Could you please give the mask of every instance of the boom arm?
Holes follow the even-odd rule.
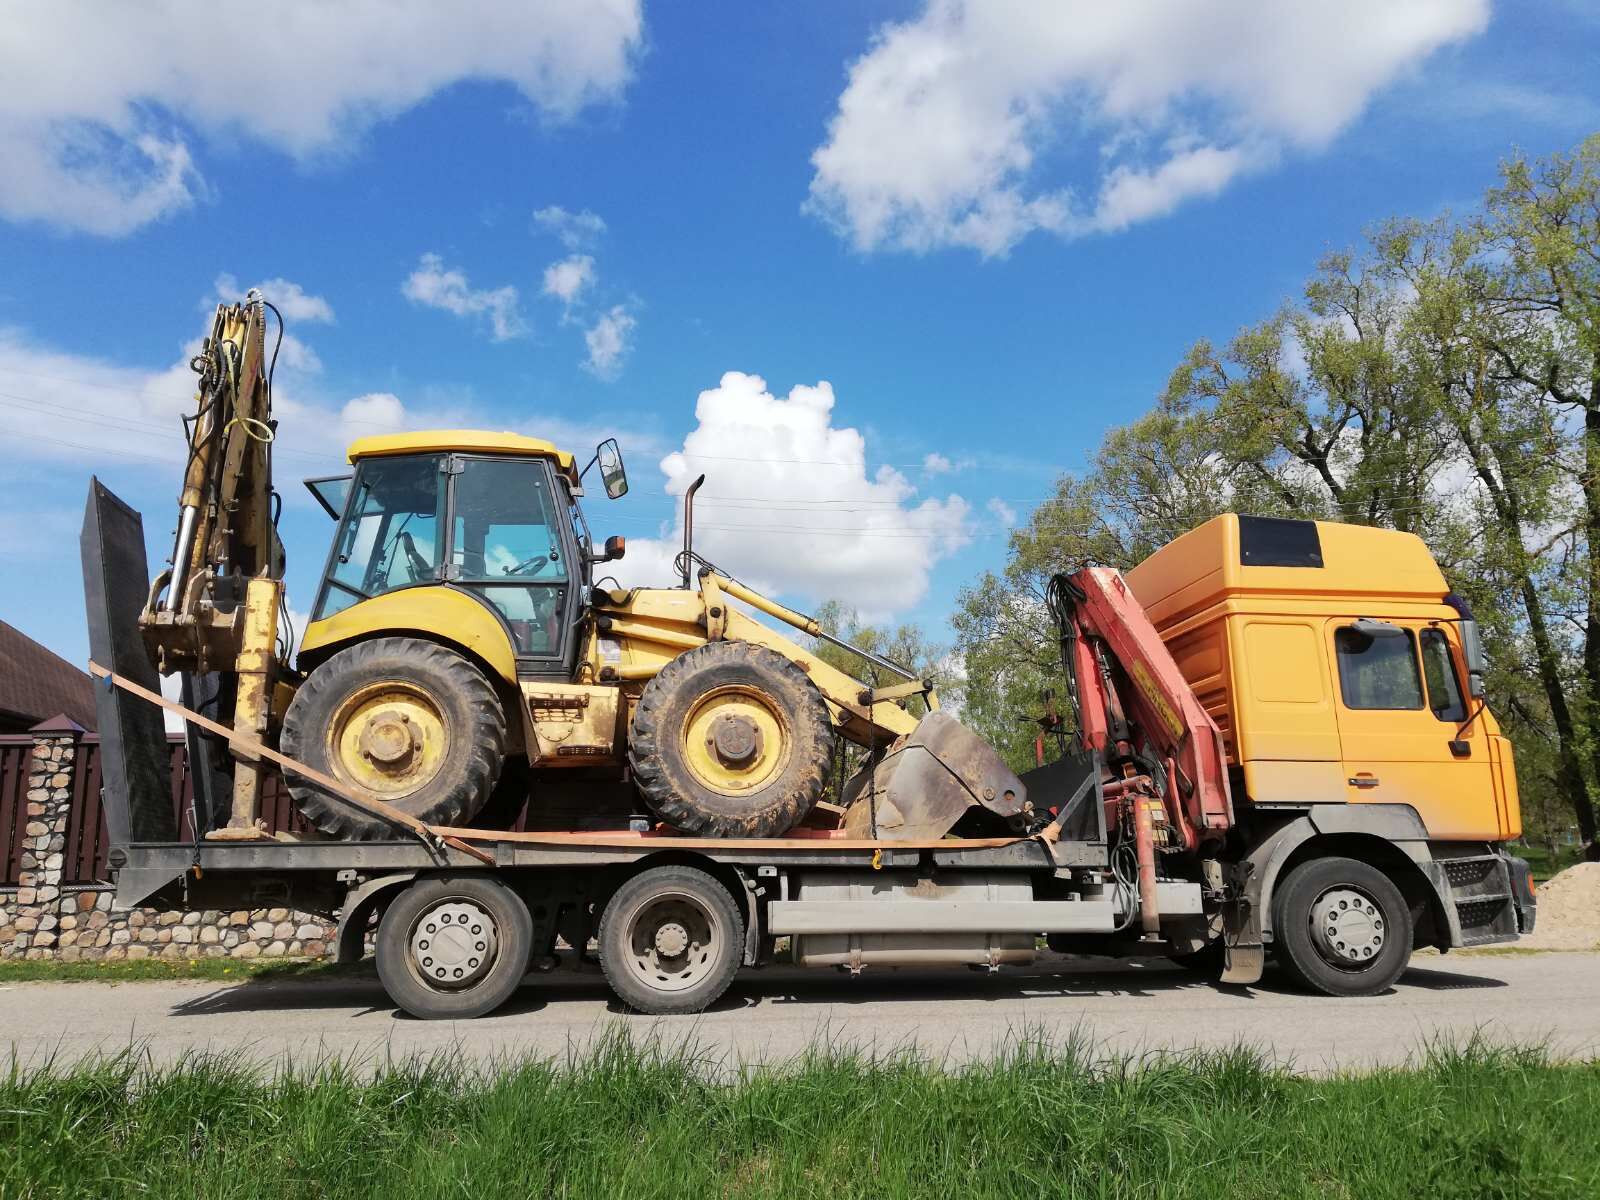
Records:
[[[253,291],[242,304],[218,306],[209,335],[191,365],[200,376],[194,415],[185,422],[188,448],[171,566],[154,580],[138,626],[161,674],[184,673],[187,692],[194,675],[217,674],[216,714],[247,739],[259,742],[267,732],[272,688],[280,667],[275,649],[285,556],[273,522],[271,368],[266,352],[266,300]],[[236,754],[229,827],[210,836],[255,837],[262,764],[250,755]]]
[[[1133,596],[1119,572],[1108,568],[1084,568],[1069,576],[1055,576],[1050,589],[1051,606],[1060,627],[1063,655],[1072,684],[1082,747],[1103,754],[1109,763],[1160,774],[1168,817],[1187,849],[1220,837],[1232,825],[1232,809],[1220,730],[1193,692],[1145,611]]]

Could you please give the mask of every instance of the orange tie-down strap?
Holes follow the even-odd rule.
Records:
[[[960,850],[996,848],[1031,839],[1011,837],[974,839],[947,838],[896,841],[840,838],[827,835],[754,839],[699,838],[671,833],[603,832],[514,832],[430,825],[386,803],[361,794],[328,775],[185,707],[91,661],[89,674],[222,737],[247,757],[260,757],[298,774],[335,796],[407,829],[429,846],[444,845],[494,866],[494,855],[467,843],[483,841],[534,845],[622,847],[659,846],[663,848],[706,850],[748,849],[754,851],[811,850]]]

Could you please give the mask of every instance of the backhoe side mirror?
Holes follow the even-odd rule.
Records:
[[[606,494],[611,499],[619,499],[627,493],[628,485],[623,460],[617,441],[613,438],[609,438],[597,445],[596,456]],[[621,557],[620,551],[615,557]]]

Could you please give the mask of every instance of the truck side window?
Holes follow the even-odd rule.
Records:
[[[1448,641],[1441,629],[1427,628],[1419,633],[1423,667],[1430,707],[1440,722],[1459,723],[1465,720],[1466,710],[1461,689],[1451,658]]]
[[[1387,636],[1372,636],[1350,626],[1336,630],[1335,640],[1342,697],[1346,707],[1352,709],[1421,710],[1424,705],[1415,644],[1409,631]]]

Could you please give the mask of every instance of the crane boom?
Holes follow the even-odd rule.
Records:
[[[1194,693],[1153,624],[1117,570],[1093,566],[1053,580],[1049,598],[1061,632],[1063,656],[1072,684],[1081,745],[1125,772],[1151,774],[1163,796],[1166,814],[1186,850],[1220,838],[1234,822],[1221,731]]]

